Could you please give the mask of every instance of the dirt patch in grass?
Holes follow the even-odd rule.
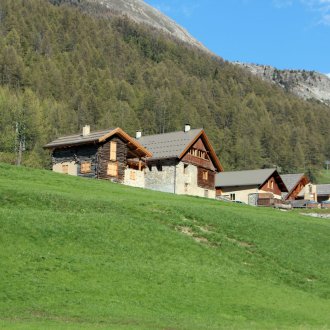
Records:
[[[193,236],[194,234],[193,230],[189,227],[183,226],[179,226],[181,227],[177,227],[177,231],[178,230],[182,233],[189,236]]]
[[[238,245],[242,247],[248,248],[255,247],[255,244],[254,244],[250,242],[240,241],[238,240],[227,236],[226,239],[230,242]]]
[[[177,230],[186,235],[193,238],[196,242],[203,244],[208,244],[210,243],[208,239],[204,237],[198,236],[198,234],[194,232],[192,228],[185,226],[179,226],[181,227],[177,227]]]
[[[213,233],[212,228],[209,226],[198,226],[198,227],[202,232],[207,233]]]

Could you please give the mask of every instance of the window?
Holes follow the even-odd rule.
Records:
[[[62,173],[64,174],[68,174],[68,165],[66,164],[62,164]]]
[[[235,201],[236,200],[236,196],[235,193],[231,193],[233,194],[230,194],[230,200]]]
[[[203,171],[202,176],[203,180],[207,181],[208,179],[208,171]]]
[[[193,148],[191,148],[188,153],[193,156],[204,159],[207,159],[207,153],[204,151]]]
[[[116,154],[117,156],[117,142],[113,141],[111,141],[110,144],[110,160],[112,161],[116,161],[117,159]]]
[[[271,189],[275,188],[274,187],[274,182],[272,180],[271,185]]]
[[[209,197],[209,193],[208,190],[204,190],[204,197],[208,198]]]
[[[91,171],[91,162],[85,162],[81,163],[81,173],[90,173]]]
[[[188,172],[187,168],[188,170],[188,164],[184,164],[183,173],[183,174],[187,174]]]
[[[109,163],[108,164],[107,171],[107,175],[110,176],[116,177],[118,174],[118,166],[117,162],[111,162]]]
[[[131,170],[130,173],[130,180],[135,181],[136,179],[136,172],[133,170]]]

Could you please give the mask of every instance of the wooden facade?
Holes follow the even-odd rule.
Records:
[[[278,183],[273,174],[259,189],[262,191],[270,192],[274,194],[275,195],[281,196],[282,191],[281,190],[278,184]]]
[[[125,178],[125,169],[130,168],[137,170],[142,171],[145,163],[145,157],[150,157],[152,154],[141,145],[119,128],[113,130],[87,133],[87,135],[75,135],[56,139],[44,147],[52,150],[52,158],[53,170],[58,172],[85,177],[104,179],[120,182],[124,182]],[[71,171],[73,167],[75,171]]]
[[[127,159],[128,149],[127,144],[123,140],[116,136],[109,140],[99,146],[98,151],[98,178],[103,179],[113,179],[121,183],[124,180],[125,170],[127,166]],[[115,173],[110,170],[115,167],[117,169],[116,175],[112,174]],[[115,145],[115,152],[111,151]]]
[[[209,151],[205,145],[201,137],[189,148],[189,149],[183,157],[182,160],[185,164],[191,164],[197,167],[197,183],[198,187],[206,189],[210,189],[215,190],[215,178],[216,170],[215,163],[214,165],[210,156]]]
[[[198,173],[197,182],[198,186],[205,189],[210,189],[214,190],[215,188],[215,172],[199,167],[198,169]]]

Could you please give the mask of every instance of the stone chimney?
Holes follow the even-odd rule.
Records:
[[[83,128],[83,133],[82,134],[83,136],[87,136],[90,135],[90,125],[85,125]]]
[[[142,131],[141,130],[137,130],[136,133],[136,139],[140,139],[142,136]]]
[[[191,128],[190,124],[185,124],[184,128],[184,132],[188,132],[192,129]]]

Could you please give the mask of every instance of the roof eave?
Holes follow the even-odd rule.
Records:
[[[48,144],[44,146],[43,145],[43,149],[49,149],[64,148],[76,146],[82,145],[93,144],[94,144],[99,141],[96,138],[95,140],[87,141],[82,141],[75,143],[57,144]]]

